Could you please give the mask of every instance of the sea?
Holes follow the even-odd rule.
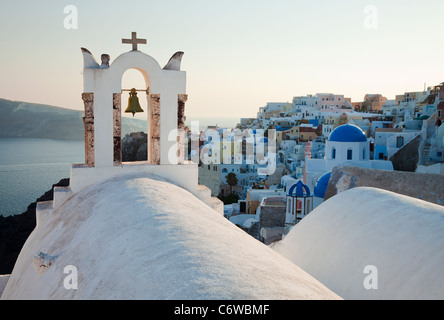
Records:
[[[84,141],[73,141],[42,139],[14,138],[0,138],[0,215],[5,216],[15,215],[23,213],[27,209],[28,205],[35,201],[61,179],[70,177],[70,168],[72,163],[84,163]]]
[[[240,118],[224,117],[215,118],[213,117],[196,117],[190,118],[188,116],[185,124],[191,128],[191,125],[192,121],[198,121],[199,128],[200,130],[204,130],[209,126],[217,126],[220,128],[229,128],[227,129],[235,128],[238,123],[240,123]]]
[[[70,172],[71,164],[78,163],[84,163],[84,141],[73,141],[42,139],[16,138],[0,138],[0,216],[7,216],[20,214],[27,210],[28,205],[35,201],[61,179],[70,177]],[[206,126],[215,125],[228,128],[234,128],[239,121],[239,118],[191,118],[186,122],[195,121],[199,121],[200,130],[204,130]]]

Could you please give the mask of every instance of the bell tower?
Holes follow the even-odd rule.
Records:
[[[132,50],[122,54],[113,61],[108,54],[101,54],[101,65],[97,62],[89,50],[82,48],[84,64],[83,72],[84,86],[82,97],[84,104],[85,163],[71,165],[70,183],[69,187],[54,187],[54,201],[37,203],[37,227],[43,223],[46,217],[63,205],[69,198],[90,186],[120,175],[130,175],[149,178],[161,177],[176,185],[185,189],[223,216],[223,203],[218,199],[211,196],[211,190],[204,186],[198,185],[198,164],[185,160],[184,133],[186,104],[188,97],[186,93],[186,73],[180,69],[183,52],[178,52],[173,55],[163,69],[153,57],[138,50],[138,45],[147,43],[146,39],[139,39],[134,31],[130,39],[122,39],[122,44],[132,44]],[[135,98],[137,91],[145,91],[147,98],[147,110],[141,110],[146,113],[148,142],[148,161],[122,163],[121,138],[122,132],[121,123],[122,102],[121,95],[124,90],[131,91],[133,100],[129,100],[128,112],[140,112]],[[135,69],[141,72],[145,81],[145,89],[122,88],[122,76],[128,69]]]
[[[159,63],[150,56],[138,50],[138,45],[148,43],[145,39],[137,39],[137,34],[133,31],[131,39],[122,39],[122,44],[132,44],[132,50],[121,55],[110,64],[110,55],[102,55],[105,59],[100,66],[95,60],[92,54],[86,49],[82,48],[84,60],[84,92],[82,97],[85,105],[85,164],[89,167],[105,167],[122,165],[121,160],[121,113],[122,107],[121,95],[122,91],[131,89],[131,102],[126,111],[133,113],[142,111],[136,100],[136,93],[135,89],[121,87],[122,75],[129,69],[136,69],[141,72],[145,80],[145,89],[148,96],[148,108],[146,112],[148,128],[148,163],[157,165],[183,163],[181,152],[183,148],[178,144],[183,143],[180,132],[187,98],[186,91],[186,75],[180,68],[183,52],[176,53],[164,68],[160,67]],[[177,150],[177,156],[172,158],[170,150],[175,146]],[[172,130],[176,130],[178,139],[170,139]]]
[[[180,70],[182,57],[184,53],[180,51],[174,54],[162,69],[155,59],[139,50],[139,45],[148,43],[146,39],[140,39],[134,31],[130,39],[122,39],[122,43],[132,45],[132,50],[122,54],[113,61],[109,55],[103,53],[100,65],[89,50],[82,48],[84,63],[83,75],[84,81],[84,92],[82,96],[85,109],[84,125],[85,133],[85,163],[71,166],[71,189],[76,192],[94,183],[116,175],[130,173],[140,174],[149,173],[165,178],[189,191],[218,211],[223,213],[223,203],[212,197],[210,189],[198,185],[198,164],[185,160],[185,113],[188,96],[186,92],[186,73]],[[122,133],[121,122],[122,103],[121,95],[124,90],[130,91],[130,98],[124,110],[130,113],[142,111],[146,113],[148,142],[147,161],[122,163],[121,137]],[[122,88],[122,76],[128,69],[136,69],[142,74],[145,81],[145,88]],[[147,95],[147,110],[141,110],[136,97],[140,91],[140,97]]]

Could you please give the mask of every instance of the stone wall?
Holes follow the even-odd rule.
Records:
[[[151,94],[151,106],[152,110],[151,117],[151,147],[150,153],[151,159],[151,163],[159,165],[161,160],[160,158],[161,150],[161,134],[160,136],[161,130],[161,121],[160,94]]]
[[[95,167],[95,152],[94,148],[95,144],[94,129],[95,124],[94,123],[94,93],[82,93],[82,99],[84,102],[84,111],[85,115],[83,118],[85,134],[85,164],[90,167]]]
[[[444,205],[444,180],[442,175],[426,173],[420,173],[400,171],[394,171],[371,169],[356,167],[352,167],[338,166],[333,169],[327,189],[325,199],[326,200],[343,191],[357,187],[373,187],[390,191],[437,204]]]
[[[177,139],[178,145],[177,155],[179,164],[183,164],[185,160],[186,155],[185,154],[185,123],[186,119],[185,112],[185,104],[188,98],[188,96],[184,94],[179,94],[178,99],[178,116],[177,114],[178,120],[177,126],[178,130],[178,135]]]
[[[275,227],[284,227],[285,225],[286,211],[286,207],[284,206],[261,206],[260,217],[260,227],[262,228]]]
[[[121,93],[114,93],[113,96],[113,131],[114,153],[114,165],[121,165],[122,161],[122,153],[121,130]]]
[[[260,235],[259,239],[267,245],[277,241],[281,240],[283,235],[285,231],[286,207],[284,206],[261,206],[260,217],[259,225]]]

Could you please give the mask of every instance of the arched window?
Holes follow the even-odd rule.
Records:
[[[332,157],[331,155],[332,159],[334,159],[336,158],[336,148],[333,147],[332,150]]]
[[[347,160],[352,160],[352,151],[353,150],[349,149],[347,151]]]

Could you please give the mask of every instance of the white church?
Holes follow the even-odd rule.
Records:
[[[132,50],[121,55],[111,63],[109,55],[102,55],[102,64],[98,63],[88,49],[81,49],[84,57],[85,149],[85,163],[72,165],[70,187],[54,189],[54,201],[37,204],[37,225],[22,248],[11,275],[0,275],[0,296],[4,300],[67,299],[94,300],[98,299],[153,300],[216,300],[427,299],[444,299],[444,211],[442,206],[373,188],[356,188],[342,192],[326,201],[295,226],[283,240],[268,246],[252,237],[223,217],[221,202],[211,197],[210,190],[197,182],[197,164],[184,162],[182,133],[186,98],[186,73],[180,70],[181,53],[175,54],[163,69],[151,56],[139,51],[138,46],[147,42],[134,34],[122,43],[132,43]],[[148,104],[147,116],[149,133],[148,161],[139,163],[122,163],[120,142],[121,128],[121,90],[134,89],[121,87],[122,73],[131,68],[139,70],[145,78],[147,88],[134,88],[146,96]],[[358,144],[352,149],[351,158],[367,156],[365,141],[354,141]],[[378,270],[370,276],[377,287],[364,285],[368,275],[364,272],[369,264]],[[329,150],[336,146],[335,159],[347,150],[336,144],[333,131]]]
[[[310,188],[314,188],[318,179],[325,174],[332,171],[333,168],[338,165],[345,165],[384,170],[393,170],[393,165],[391,161],[375,160],[370,160],[370,144],[363,130],[357,126],[352,124],[347,124],[336,127],[330,135],[326,143],[325,152],[325,157],[322,159],[314,159],[306,158],[305,163],[305,182]]]

